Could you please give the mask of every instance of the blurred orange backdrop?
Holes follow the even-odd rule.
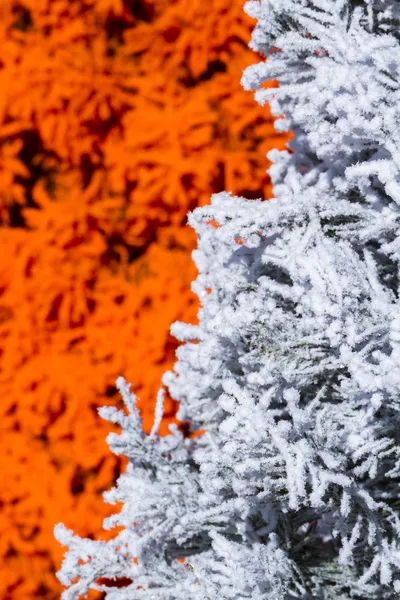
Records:
[[[53,538],[53,525],[61,521],[83,536],[110,538],[100,532],[103,519],[116,509],[104,503],[101,493],[112,486],[126,461],[111,454],[105,439],[112,426],[97,415],[98,405],[121,405],[114,383],[119,374],[132,383],[147,431],[151,428],[154,403],[162,373],[173,365],[176,344],[168,330],[176,319],[194,322],[198,306],[189,286],[196,274],[190,255],[196,240],[186,224],[186,212],[209,201],[211,193],[226,190],[253,198],[271,196],[265,153],[272,147],[284,148],[287,137],[276,134],[268,108],[257,107],[252,95],[240,89],[241,70],[258,59],[247,47],[253,23],[242,11],[242,0],[2,0],[0,6],[0,246],[0,365],[1,423],[0,452],[3,469],[0,485],[0,599],[59,599],[62,589],[55,576],[65,552]],[[165,434],[177,408],[168,397],[161,433]]]

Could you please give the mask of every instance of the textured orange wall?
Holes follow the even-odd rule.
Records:
[[[169,335],[170,324],[177,319],[195,321],[197,306],[189,284],[196,274],[189,255],[196,241],[185,223],[187,211],[209,201],[211,193],[226,189],[249,197],[270,196],[265,155],[270,147],[284,147],[285,138],[276,134],[267,108],[261,109],[240,86],[241,70],[258,59],[247,46],[253,24],[242,12],[242,0],[0,0],[0,403],[1,419],[0,452],[2,467],[0,486],[0,599],[59,598],[62,589],[55,576],[64,551],[53,538],[53,525],[61,521],[84,536],[98,536],[103,519],[116,508],[104,504],[101,493],[112,485],[125,462],[110,453],[104,438],[113,427],[97,416],[97,406],[120,403],[113,382],[122,373],[137,393],[146,431],[152,426],[152,412],[162,373],[173,364],[176,343]],[[163,434],[177,407],[167,398]]]

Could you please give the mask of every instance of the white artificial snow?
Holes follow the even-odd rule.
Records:
[[[226,193],[214,195],[210,205],[195,210],[188,218],[199,239],[193,256],[200,274],[192,285],[201,302],[198,326],[176,323],[171,330],[181,342],[174,370],[165,374],[162,382],[180,403],[179,418],[190,421],[192,431],[206,430],[194,439],[185,438],[175,426],[164,439],[156,435],[162,414],[163,391],[159,393],[154,427],[150,436],[143,434],[134,399],[122,377],[117,381],[129,414],[109,407],[100,409],[101,416],[122,426],[122,435],[110,434],[107,440],[113,452],[127,456],[130,464],[114,488],[104,494],[106,502],[124,502],[121,512],[106,519],[105,527],[122,526],[124,530],[108,543],[81,539],[59,523],[54,531],[58,540],[69,548],[58,576],[66,588],[62,600],[75,600],[92,588],[105,591],[107,600],[240,600],[311,600],[390,600],[400,596],[400,304],[399,300],[400,210],[400,3],[393,0],[263,0],[247,2],[245,10],[258,21],[250,45],[267,59],[246,69],[242,81],[261,103],[269,100],[279,128],[295,132],[289,150],[269,152],[275,199],[268,201],[239,199]],[[129,577],[133,582],[124,589],[96,584],[99,577]],[[279,79],[279,88],[263,88],[264,81]]]

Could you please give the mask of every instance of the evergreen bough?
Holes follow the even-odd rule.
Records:
[[[105,528],[124,527],[111,542],[81,539],[59,523],[54,530],[58,540],[69,548],[58,576],[66,587],[62,600],[77,599],[91,588],[106,591],[106,600],[233,600],[340,599],[380,600],[400,597],[400,305],[399,300],[400,210],[400,4],[395,0],[261,0],[246,3],[245,10],[258,20],[250,45],[267,59],[246,69],[241,83],[262,103],[270,101],[279,129],[295,132],[289,151],[269,152],[275,199],[265,202],[233,197],[228,193],[214,194],[211,205],[197,209],[188,217],[198,236],[198,248],[193,254],[199,273],[193,287],[201,302],[198,327],[176,323],[171,330],[184,344],[178,349],[175,370],[164,375],[163,383],[181,404],[178,417],[191,423],[192,431],[206,431],[190,439],[171,426],[171,435],[160,439],[156,434],[162,414],[163,390],[159,394],[154,427],[149,437],[143,433],[134,398],[122,377],[117,382],[128,412],[102,407],[101,416],[122,426],[122,435],[110,434],[108,440],[113,453],[127,455],[130,464],[113,489],[103,495],[107,502],[123,501],[122,511],[105,520]],[[115,586],[96,584],[100,577],[115,578]],[[270,79],[280,80],[277,89],[262,85]],[[121,576],[133,582],[118,588]]]

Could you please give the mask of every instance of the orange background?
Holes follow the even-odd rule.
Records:
[[[286,137],[276,134],[269,111],[256,105],[252,94],[241,90],[240,79],[243,68],[259,59],[247,46],[254,23],[243,13],[241,0],[0,0],[0,370],[1,420],[0,451],[2,470],[0,485],[0,599],[60,598],[62,588],[55,576],[65,551],[53,537],[53,525],[61,521],[82,536],[99,537],[103,519],[116,509],[103,503],[102,492],[112,486],[126,461],[111,454],[105,439],[112,426],[97,415],[97,407],[107,404],[122,406],[114,385],[117,375],[123,375],[136,393],[146,432],[151,428],[154,403],[162,373],[173,365],[176,343],[168,331],[175,319],[195,322],[197,302],[189,287],[196,274],[190,255],[196,238],[186,224],[186,212],[209,201],[211,193],[225,190],[251,198],[271,196],[265,153],[272,147],[284,148]],[[167,397],[161,433],[165,433],[177,410],[173,400]]]

